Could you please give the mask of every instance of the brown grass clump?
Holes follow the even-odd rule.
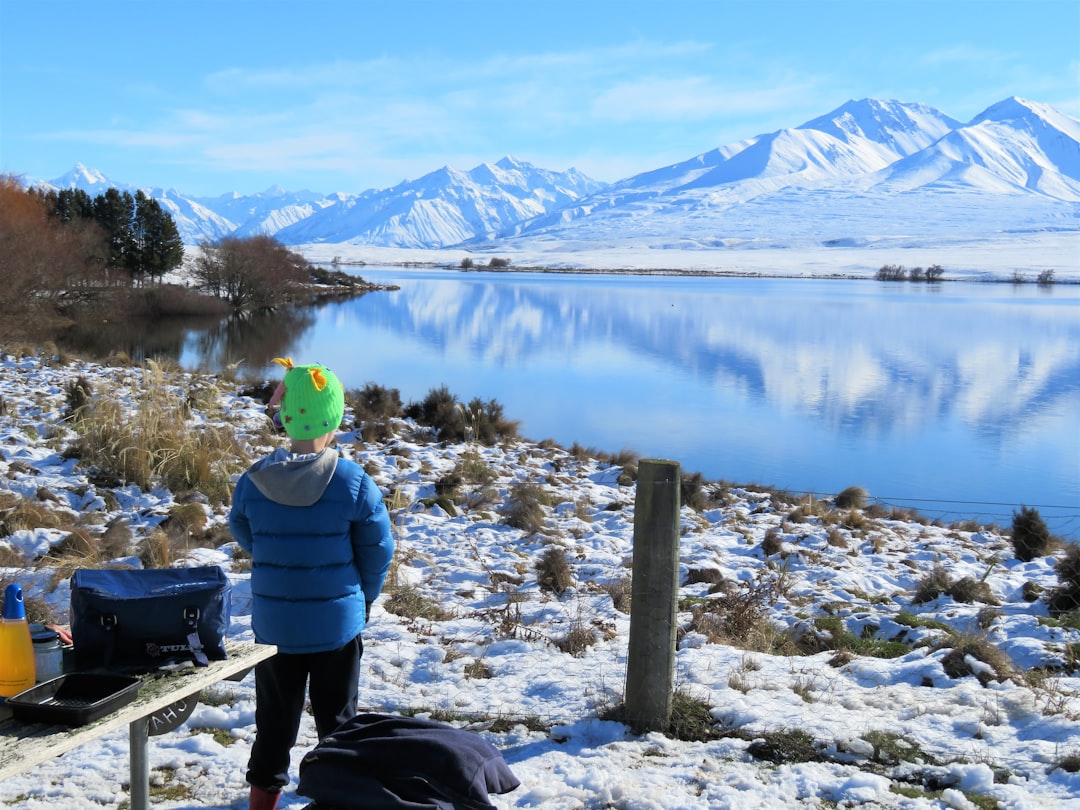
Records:
[[[918,584],[915,593],[912,598],[912,603],[919,604],[932,601],[948,591],[952,584],[951,576],[943,566],[935,566]]]
[[[576,623],[563,637],[555,641],[556,646],[563,652],[576,657],[582,657],[597,640],[596,633],[590,628]]]
[[[381,602],[386,612],[414,620],[421,619],[432,621],[443,621],[452,618],[452,614],[443,608],[436,600],[421,593],[416,587],[409,585],[401,585],[388,590],[385,601]]]
[[[241,472],[250,460],[231,429],[195,424],[190,421],[187,402],[168,386],[164,371],[153,361],[148,361],[130,407],[110,396],[98,397],[82,407],[74,426],[79,435],[69,452],[87,465],[96,468],[104,479],[114,478],[147,489],[160,482],[175,493],[199,491],[215,504],[228,503],[231,496],[232,474]]]
[[[1055,569],[1059,584],[1051,590],[1048,596],[1048,608],[1051,616],[1058,617],[1080,609],[1080,545],[1070,543],[1066,548],[1064,555],[1056,562]]]
[[[67,510],[51,508],[44,503],[29,500],[10,492],[0,492],[0,537],[6,537],[17,531],[39,529],[54,529],[77,522],[77,514]]]
[[[622,577],[614,581],[606,583],[600,586],[602,590],[611,596],[614,609],[625,614],[630,614],[631,610],[632,584],[632,579],[629,577]]]
[[[982,635],[954,634],[936,643],[934,650],[948,649],[947,654],[943,657],[941,662],[946,674],[952,678],[961,678],[974,675],[984,687],[993,681],[1003,682],[1014,678],[1017,673],[1012,661],[1006,653]],[[986,667],[973,666],[971,660],[982,662]]]
[[[967,603],[979,602],[990,605],[999,604],[985,580],[966,577],[953,581],[947,570],[939,564],[919,582],[911,601],[916,605],[931,601],[943,595],[948,595],[958,602]]]
[[[770,607],[776,600],[778,593],[770,580],[753,584],[741,583],[741,590],[730,588],[691,608],[691,621],[686,629],[700,633],[711,643],[729,644],[746,650],[782,654],[793,651],[794,646],[789,635],[774,625],[770,617]]]
[[[558,595],[562,594],[573,585],[573,579],[565,549],[558,546],[549,546],[536,564],[537,579],[540,589]]]
[[[507,524],[530,534],[539,533],[544,527],[544,506],[547,496],[543,488],[535,484],[518,482],[511,487],[507,500],[502,512]]]

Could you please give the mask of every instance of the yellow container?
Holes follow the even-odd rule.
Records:
[[[0,697],[7,698],[34,686],[36,681],[36,670],[32,639],[26,618],[21,587],[17,584],[11,584],[5,589],[3,612],[0,621]]]

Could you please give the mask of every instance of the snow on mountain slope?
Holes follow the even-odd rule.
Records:
[[[277,238],[287,244],[318,242],[349,242],[391,247],[443,247],[477,237],[489,238],[516,223],[567,205],[602,185],[573,170],[561,173],[537,169],[530,164],[507,157],[494,164],[483,164],[466,173],[447,166],[418,178],[381,191],[366,192],[355,198],[343,199],[278,232]]]
[[[863,244],[918,235],[985,234],[1077,229],[1080,222],[1080,123],[1046,105],[1014,97],[998,102],[965,125],[926,104],[874,99],[853,100],[800,126],[759,135],[606,186],[575,171],[550,172],[510,157],[466,171],[446,167],[387,189],[324,195],[273,188],[254,196],[227,195],[210,199],[187,198],[174,190],[153,192],[175,217],[186,244],[228,235],[272,234],[285,244],[346,244],[427,250],[453,246],[494,249],[536,239],[582,249],[601,244],[637,244],[651,249],[823,244]],[[115,183],[81,165],[51,185],[86,188],[94,196]]]
[[[232,234],[236,227],[234,222],[199,203],[195,199],[186,197],[173,189],[150,189],[148,196],[155,198],[172,217],[184,242],[191,244],[207,241],[213,241]]]
[[[866,99],[849,103],[798,128],[778,131],[670,168],[664,176],[656,172],[629,179],[582,200],[573,209],[520,224],[511,235],[521,249],[530,236],[584,243],[610,240],[615,233],[649,246],[715,247],[824,244],[864,244],[921,235],[947,238],[950,233],[982,234],[1076,228],[1080,219],[1075,171],[1080,159],[1076,135],[1080,124],[1046,106],[1012,98],[993,106],[966,126],[925,105]]]
[[[632,205],[655,211],[655,198],[662,197],[678,210],[712,208],[718,205],[740,203],[791,188],[814,188],[868,175],[935,142],[961,123],[929,105],[877,99],[864,99],[847,103],[796,128],[782,129],[699,155],[689,160],[620,181],[566,210],[524,223],[512,230],[515,235],[550,230],[580,219]]]
[[[1080,124],[1048,107],[1013,98],[992,106],[974,118],[970,124],[957,128],[926,149],[894,164],[868,182],[880,191],[896,193],[923,187],[966,187],[994,194],[1017,195],[1032,191],[1062,201],[1080,202]]]
[[[112,187],[123,189],[129,188],[125,186],[120,186],[114,183],[99,170],[89,168],[78,162],[72,170],[50,182],[37,185],[47,185],[57,189],[78,189],[86,191],[92,198]]]

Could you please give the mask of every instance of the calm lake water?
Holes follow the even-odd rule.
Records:
[[[924,284],[861,281],[496,273],[363,266],[355,271],[369,281],[401,285],[398,292],[378,292],[245,327],[232,324],[185,331],[178,359],[187,367],[215,368],[238,359],[276,379],[281,369],[267,364],[274,354],[327,364],[350,389],[372,382],[399,390],[405,402],[418,400],[443,383],[460,399],[496,399],[527,438],[677,460],[686,472],[700,472],[707,478],[828,494],[859,484],[882,503],[914,507],[931,518],[973,518],[1006,526],[1021,504],[1036,506],[1055,533],[1080,537],[1080,285]]]

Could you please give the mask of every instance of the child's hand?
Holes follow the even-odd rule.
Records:
[[[59,634],[61,644],[66,645],[71,645],[73,641],[71,634],[66,628],[58,625],[46,624],[45,627],[55,631]]]

